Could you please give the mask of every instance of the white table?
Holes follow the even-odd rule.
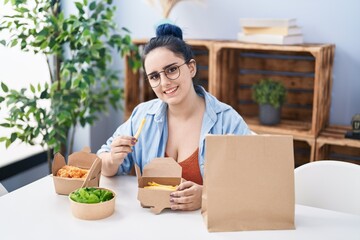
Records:
[[[141,240],[146,239],[167,240],[180,239],[184,240],[191,239],[199,240],[208,239],[274,239],[279,240],[284,239],[288,240],[321,239],[331,240],[333,239],[360,240],[360,216],[298,205],[296,207],[296,230],[249,231],[237,232],[208,233],[202,218],[200,211],[185,212],[166,210],[159,215],[155,215],[145,208],[141,207],[137,199],[137,184],[136,177],[130,176],[123,176],[111,178],[101,177],[100,186],[114,190],[117,194],[115,214],[105,219],[93,221],[80,220],[72,216],[67,196],[57,195],[54,190],[52,176],[48,176],[6,195],[0,198],[0,240],[17,239],[49,239],[53,240],[96,239],[108,240],[115,239],[122,239],[127,240],[132,239]]]

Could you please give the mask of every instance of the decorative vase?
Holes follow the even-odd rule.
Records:
[[[281,106],[277,108],[276,108],[269,104],[260,104],[259,107],[259,119],[261,124],[266,125],[275,125],[279,123],[280,123],[281,110]]]

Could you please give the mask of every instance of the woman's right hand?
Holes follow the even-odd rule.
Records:
[[[136,138],[129,136],[120,136],[116,138],[115,138],[111,144],[111,157],[112,163],[118,166],[123,163],[124,160],[128,153],[132,152],[132,148],[130,148],[136,144]]]
[[[118,171],[119,166],[123,163],[124,160],[128,153],[132,152],[132,151],[131,147],[135,145],[136,144],[136,140],[134,137],[130,136],[120,136],[115,138],[111,144],[111,148],[110,152],[104,152],[99,155],[99,156],[102,160],[102,171],[101,171],[104,176],[114,176]]]

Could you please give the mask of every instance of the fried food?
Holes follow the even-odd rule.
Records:
[[[144,118],[143,118],[137,131],[135,135],[133,136],[137,139],[138,139],[142,129],[145,123],[146,119]]]
[[[143,187],[146,188],[148,188],[160,190],[177,191],[176,190],[178,186],[178,185],[173,186],[171,185],[167,185],[159,184],[153,181],[152,182],[148,182],[148,186]]]
[[[66,165],[57,171],[56,176],[60,177],[71,178],[86,178],[87,174],[88,174],[88,170],[80,168],[73,166]]]

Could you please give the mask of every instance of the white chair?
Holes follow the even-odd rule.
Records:
[[[295,169],[295,191],[296,203],[309,206],[321,208],[360,215],[360,165],[346,162],[329,160],[322,160],[305,164]]]
[[[8,192],[4,186],[0,183],[0,197],[8,193]]]

